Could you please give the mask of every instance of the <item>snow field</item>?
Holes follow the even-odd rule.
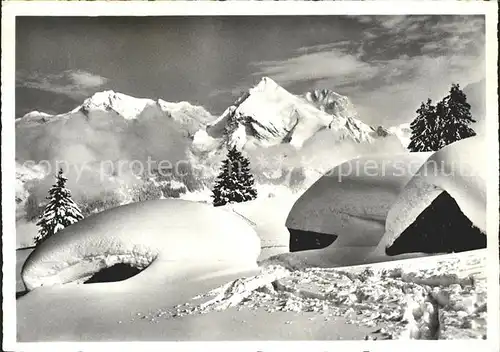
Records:
[[[470,273],[470,267],[483,273],[486,263],[486,251],[481,250],[463,254],[436,256],[423,259],[413,259],[389,263],[330,269],[313,268],[298,270],[290,270],[275,263],[264,266],[262,272],[255,276],[238,279],[221,286],[180,305],[173,311],[160,313],[164,317],[172,318],[195,314],[204,314],[233,308],[237,310],[264,310],[269,313],[280,312],[294,312],[298,315],[314,311],[316,319],[333,320],[339,317],[347,319],[346,323],[375,328],[365,339],[429,339],[486,338],[486,283],[483,276]],[[418,269],[420,263],[424,263],[423,267],[428,269]]]
[[[89,336],[109,336],[110,331],[130,332],[140,323],[140,329],[128,336],[152,336],[146,324],[184,324],[178,320],[210,314],[211,318],[196,320],[198,325],[230,310],[232,319],[248,315],[248,311],[283,314],[291,319],[279,324],[291,325],[302,319],[336,323],[343,321],[369,331],[365,339],[432,339],[485,338],[487,316],[485,274],[486,250],[445,256],[410,254],[393,257],[377,256],[377,249],[388,244],[398,227],[403,231],[441,190],[449,191],[466,215],[481,226],[483,214],[481,208],[485,193],[481,179],[443,175],[433,178],[410,174],[396,175],[390,167],[395,161],[422,165],[432,160],[448,165],[454,160],[468,160],[460,150],[477,150],[476,142],[468,140],[469,145],[458,142],[430,158],[425,154],[410,154],[357,159],[341,165],[319,180],[293,205],[297,194],[286,197],[261,197],[254,201],[230,205],[219,208],[182,200],[165,200],[131,204],[113,209],[85,219],[58,233],[29,256],[23,269],[22,277],[28,289],[38,288],[19,299],[20,335],[24,340],[49,338],[59,331],[73,338],[80,319],[92,319],[91,312],[101,312],[103,316],[98,319],[105,332],[101,335],[89,327]],[[310,231],[335,234],[340,237],[330,246],[320,250],[286,253],[288,235],[285,223]],[[118,263],[128,263],[145,270],[124,282],[86,285],[59,285],[65,283],[81,283],[98,271]],[[385,175],[347,174],[342,169],[355,163],[374,163],[378,172],[384,167]],[[83,300],[92,307],[87,314],[75,303]],[[277,255],[263,254],[261,246],[284,252]],[[42,316],[54,316],[62,322],[49,321],[44,325],[40,320]],[[481,163],[476,161],[466,165],[472,170],[480,170]],[[57,307],[44,307],[52,300],[59,297]],[[172,293],[166,289],[177,285],[182,293]],[[218,333],[210,329],[208,337],[217,339]],[[58,311],[64,306],[71,306],[71,313]],[[161,338],[172,336],[168,330],[162,330]],[[35,320],[40,324],[37,331],[31,332]],[[199,336],[190,326],[188,336]],[[414,204],[415,193],[423,196]],[[257,259],[262,267],[258,273]]]

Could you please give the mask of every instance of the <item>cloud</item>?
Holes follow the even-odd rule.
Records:
[[[264,61],[252,64],[259,69],[253,74],[259,76],[269,76],[282,84],[292,83],[298,81],[307,81],[334,78],[339,82],[358,80],[366,80],[371,78],[377,74],[377,68],[371,65],[358,59],[356,55],[347,54],[337,50],[318,52],[298,56],[281,61]]]
[[[107,83],[109,79],[83,70],[68,70],[59,73],[45,74],[38,72],[16,71],[16,86],[38,89],[45,91],[61,94],[77,99],[88,96]]]
[[[476,34],[479,32],[483,32],[485,24],[484,20],[484,16],[443,16],[443,20],[436,23],[432,26],[432,30],[444,32],[449,34],[460,35],[465,35]]]
[[[439,41],[447,37],[453,37],[462,39],[484,37],[484,16],[453,16],[449,15],[443,16],[415,15],[398,15],[396,16],[362,16],[359,18],[352,16],[355,19],[364,27],[363,33],[366,40],[371,40],[377,37],[382,38],[391,38],[390,42],[394,45],[421,41]]]
[[[433,16],[423,15],[388,15],[366,16],[351,16],[349,17],[364,25],[370,26],[374,28],[388,30],[394,33],[402,31],[406,31],[416,29],[431,20]]]
[[[358,15],[360,16],[350,16],[350,18],[352,18],[360,22],[361,23],[366,23],[364,24],[371,23],[372,23],[374,19],[374,17],[372,16]]]
[[[224,96],[229,99],[235,99],[240,96],[249,89],[249,84],[240,84],[242,85],[238,85],[225,89],[214,89],[207,95],[211,98],[219,97]]]
[[[345,40],[341,41],[338,41],[333,43],[321,44],[309,46],[302,47],[296,50],[297,53],[302,54],[308,54],[312,52],[320,52],[328,50],[331,50],[339,48],[343,48],[348,47],[351,43],[351,41]]]
[[[374,81],[376,86],[369,89],[357,89],[353,87],[347,92],[352,98],[358,109],[360,116],[365,117],[368,122],[372,123],[376,122],[388,125],[392,125],[411,121],[415,116],[415,111],[421,102],[429,98],[436,102],[446,95],[452,83],[460,83],[462,87],[470,83],[480,81],[484,76],[484,57],[478,56],[462,56],[456,55],[432,57],[425,55],[411,57],[405,56],[388,61],[386,67],[381,72],[380,77]]]
[[[73,81],[75,85],[86,88],[90,88],[99,87],[105,84],[109,80],[101,76],[97,75],[84,71],[75,71],[73,72],[69,72],[70,77]]]
[[[460,18],[455,21],[447,21],[442,23],[438,23],[430,27],[430,31],[438,33],[438,37],[431,41],[426,42],[421,48],[422,52],[433,54],[439,53],[442,54],[450,53],[461,54],[470,54],[472,53],[479,54],[483,52],[485,47],[484,23],[484,19],[478,18],[473,18],[469,21]]]
[[[460,83],[462,87],[485,78],[485,48],[484,16],[353,16],[361,27],[361,36],[348,41],[340,41],[303,47],[295,51],[296,55],[283,60],[254,62],[256,76],[269,76],[284,86],[306,87],[311,88],[311,81],[318,88],[330,88],[349,96],[359,109],[361,117],[367,122],[389,125],[410,121],[414,116],[414,112],[421,102],[429,98],[436,100],[441,99],[448,91],[451,83]]]

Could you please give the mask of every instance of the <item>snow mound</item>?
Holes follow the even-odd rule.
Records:
[[[136,285],[142,282],[171,280],[177,277],[183,277],[191,273],[217,274],[254,268],[260,251],[259,240],[252,228],[243,220],[236,216],[204,204],[180,200],[156,200],[122,206],[93,215],[78,222],[53,235],[33,251],[26,261],[22,271],[22,278],[28,290],[32,290],[37,287],[75,282],[82,283],[104,268],[108,268],[118,263],[126,263],[144,271],[124,282]]]
[[[387,216],[385,234],[374,254],[381,256],[386,247],[390,247],[395,241],[439,195],[446,191],[453,199],[462,212],[472,223],[476,227],[485,234],[486,227],[486,182],[484,177],[487,175],[486,148],[483,137],[471,137],[448,145],[432,155],[420,168],[398,197]]]
[[[299,241],[294,245],[298,250],[311,249],[303,252],[292,253],[287,260],[302,262],[322,267],[350,265],[364,263],[368,255],[378,244],[384,234],[385,219],[390,208],[400,192],[425,160],[429,157],[429,153],[407,153],[409,154],[385,155],[359,158],[343,163],[326,174],[308,189],[294,204],[287,218],[286,225],[292,234],[292,240]],[[334,243],[325,248],[305,248],[308,238],[316,234],[330,235]]]

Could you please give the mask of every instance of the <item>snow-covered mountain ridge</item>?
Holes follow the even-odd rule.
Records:
[[[237,145],[255,154],[251,164],[260,164],[267,158],[266,166],[275,166],[275,159],[289,158],[287,167],[301,167],[302,160],[324,159],[322,152],[328,154],[328,160],[352,157],[371,149],[371,142],[396,134],[384,129],[383,134],[359,120],[357,113],[349,99],[330,90],[314,90],[301,95],[292,94],[268,77],[263,77],[259,83],[243,94],[217,118],[201,106],[192,105],[188,102],[170,102],[160,99],[137,98],[111,90],[96,93],[69,112],[53,115],[37,111],[31,112],[16,120],[16,159],[21,163],[27,160],[64,160],[76,164],[109,160],[142,160],[149,156],[157,160],[189,160],[192,165],[200,166],[209,174],[215,173],[228,145]],[[337,145],[341,141],[349,141],[347,151]],[[319,174],[333,165],[328,165],[315,172]],[[335,148],[336,156],[331,155],[330,148]],[[290,152],[288,146],[295,150]]]
[[[183,125],[190,125],[190,136],[197,132],[206,133],[213,138],[224,138],[228,145],[266,147],[286,143],[299,148],[318,131],[329,129],[336,140],[348,139],[358,142],[371,142],[375,138],[385,137],[389,134],[398,136],[405,143],[406,131],[402,132],[398,126],[387,128],[370,126],[361,121],[353,105],[347,97],[327,89],[312,90],[301,95],[293,95],[268,77],[263,77],[258,84],[244,93],[216,119],[205,108],[185,102],[170,102],[160,99],[137,98],[111,90],[97,92],[71,111],[67,113],[52,115],[43,112],[33,111],[16,120],[16,124],[37,123],[46,123],[57,119],[70,118],[75,114],[110,114],[118,116],[127,121],[165,114]],[[382,128],[385,133],[379,133]]]
[[[260,146],[267,147],[287,143],[298,149],[318,132],[324,130],[330,130],[333,138],[337,140],[349,139],[358,142],[370,142],[376,136],[375,129],[365,124],[359,120],[357,114],[348,98],[328,90],[315,90],[300,96],[295,95],[289,92],[268,77],[264,77],[255,87],[251,88],[236,100],[234,104],[227,108],[219,118],[207,126],[206,132],[213,138],[225,138],[229,145],[236,145],[240,147],[251,147]]]
[[[182,124],[191,124],[195,122],[200,125],[204,125],[215,118],[201,106],[193,105],[186,101],[176,102],[170,102],[160,99],[155,100],[147,98],[138,98],[110,90],[98,92],[83,101],[84,102],[69,112],[60,114],[52,115],[43,112],[35,111],[26,114],[15,122],[20,124],[31,122],[45,123],[55,119],[67,117],[71,117],[75,114],[82,113],[88,116],[93,113],[115,114],[125,120],[135,120],[153,115],[165,115]]]
[[[115,92],[111,90],[96,93],[91,97],[85,100],[81,106],[75,109],[86,112],[91,110],[114,111],[128,120],[137,118],[140,113],[145,109],[147,105],[155,103],[150,99],[136,98],[120,93]]]

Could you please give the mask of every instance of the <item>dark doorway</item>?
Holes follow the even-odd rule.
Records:
[[[141,270],[137,268],[127,264],[119,263],[104,269],[94,274],[91,278],[84,282],[84,284],[98,283],[113,282],[123,281],[138,274]]]
[[[327,234],[314,232],[310,231],[305,231],[294,229],[289,228],[290,236],[290,240],[289,244],[290,248],[290,252],[302,251],[304,250],[319,249],[327,247],[333,243],[337,237],[336,235]]]
[[[21,297],[22,297],[28,293],[28,291],[26,290],[22,291],[17,291],[16,294],[16,300]]]
[[[487,241],[485,235],[476,227],[471,222],[462,212],[456,202],[447,192],[443,191],[417,218],[395,241],[390,247],[386,248],[386,254],[390,256],[406,253],[419,252],[431,254],[434,253],[446,253],[459,252],[477,249],[486,248]]]

